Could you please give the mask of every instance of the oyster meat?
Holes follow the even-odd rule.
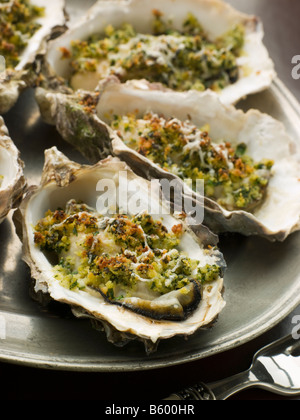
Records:
[[[52,36],[62,33],[65,29],[64,0],[54,0],[51,2],[44,0],[10,0],[0,0],[0,25],[1,29],[0,44],[0,56],[2,57],[3,65],[0,72],[0,114],[3,114],[10,110],[17,100],[21,91],[30,86],[34,85],[39,73],[38,65],[36,61],[37,57],[45,51],[45,42]]]
[[[300,193],[299,170],[299,144],[288,135],[283,124],[270,116],[253,109],[245,112],[221,103],[216,93],[207,91],[200,94],[193,91],[178,93],[154,91],[146,83],[143,90],[134,89],[131,85],[110,81],[97,93],[79,92],[73,95],[47,93],[47,119],[55,124],[64,139],[76,146],[89,160],[95,161],[109,152],[123,160],[137,173],[147,178],[191,180],[203,179],[205,184],[205,223],[213,232],[236,232],[248,235],[259,235],[272,240],[282,240],[299,228],[300,204],[295,198]],[[188,188],[193,200],[198,201],[202,197],[192,188]]]
[[[20,158],[20,154],[10,137],[6,126],[2,117],[0,117],[0,224],[5,218],[10,210],[16,207],[21,199],[26,186],[26,182],[23,171],[24,164]]]
[[[104,327],[110,341],[121,344],[135,338],[144,341],[147,351],[153,351],[160,340],[179,335],[190,335],[200,328],[211,324],[226,304],[222,296],[225,262],[217,246],[217,237],[204,226],[189,226],[184,216],[175,215],[167,211],[151,214],[149,210],[159,203],[165,210],[166,203],[160,200],[148,181],[135,175],[125,163],[116,158],[110,157],[92,166],[82,166],[69,160],[54,147],[47,151],[41,185],[29,188],[15,218],[17,226],[20,221],[22,227],[17,229],[22,238],[24,247],[24,259],[30,267],[35,283],[35,291],[50,295],[52,299],[70,304],[76,316],[86,316]],[[128,189],[124,188],[124,179],[129,182]],[[108,187],[109,194],[104,187]]]
[[[137,89],[141,88],[139,81],[146,79],[156,89],[179,91],[212,89],[216,91],[224,103],[234,103],[248,94],[262,90],[269,86],[275,75],[273,64],[262,42],[263,34],[262,23],[255,17],[240,13],[221,0],[190,0],[182,1],[167,0],[163,2],[156,0],[132,0],[116,1],[99,1],[89,9],[86,15],[63,35],[49,44],[44,69],[49,82],[48,89],[54,86],[53,78],[63,78],[71,89],[94,90],[98,84],[112,76],[124,82],[131,80]]]

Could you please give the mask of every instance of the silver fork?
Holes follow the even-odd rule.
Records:
[[[208,384],[200,383],[170,395],[163,400],[223,400],[240,391],[252,387],[261,388],[277,394],[289,396],[296,395],[300,395],[300,339],[293,338],[291,334],[264,347],[255,354],[250,368],[248,370],[222,380]]]

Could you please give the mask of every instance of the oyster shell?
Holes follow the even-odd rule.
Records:
[[[176,175],[165,171],[154,162],[126,145],[110,126],[113,115],[124,115],[138,111],[139,115],[144,115],[150,111],[168,118],[177,118],[182,121],[189,120],[198,127],[209,126],[209,134],[214,143],[228,141],[235,147],[242,143],[246,145],[248,154],[256,163],[266,159],[274,161],[274,165],[266,178],[268,184],[262,200],[249,210],[228,209],[211,198],[205,196],[205,223],[213,232],[236,232],[246,235],[259,235],[270,240],[283,240],[290,234],[299,229],[300,202],[294,198],[300,195],[299,168],[299,144],[288,135],[283,124],[270,116],[253,109],[246,113],[231,106],[224,106],[213,92],[196,93],[192,91],[184,93],[167,93],[151,90],[146,83],[143,90],[132,89],[131,85],[109,82],[100,94],[94,95],[84,92],[79,92],[75,95],[57,95],[40,91],[39,94],[47,98],[48,107],[44,108],[50,122],[54,123],[63,137],[75,146],[91,161],[109,152],[125,161],[139,174],[147,178],[163,178],[167,177],[180,179]],[[190,190],[196,202],[201,197]]]
[[[109,339],[119,345],[137,337],[144,342],[147,351],[153,351],[161,339],[165,339],[178,335],[190,335],[200,328],[212,323],[225,305],[222,295],[223,287],[223,269],[225,265],[222,255],[216,247],[217,237],[201,224],[190,229],[184,220],[176,218],[167,212],[162,216],[164,225],[170,230],[173,225],[185,227],[180,242],[179,248],[187,251],[188,256],[200,259],[202,265],[211,264],[218,267],[218,274],[201,286],[195,281],[190,282],[188,286],[158,299],[152,297],[152,304],[144,294],[138,298],[133,298],[120,296],[114,301],[107,291],[108,285],[101,287],[88,286],[77,283],[78,287],[66,287],[58,276],[53,259],[45,250],[51,248],[41,248],[38,242],[41,237],[41,230],[37,231],[37,225],[42,228],[46,210],[67,209],[68,217],[60,221],[67,223],[80,217],[87,221],[97,214],[90,209],[96,209],[98,200],[103,203],[105,199],[101,194],[98,184],[101,180],[112,181],[116,184],[115,197],[119,197],[118,206],[124,209],[128,198],[136,194],[142,208],[151,202],[159,203],[158,195],[149,195],[149,182],[135,175],[125,163],[116,158],[109,157],[93,166],[82,166],[68,159],[55,148],[45,151],[45,164],[40,186],[31,186],[15,216],[17,231],[23,241],[24,251],[24,259],[31,269],[32,276],[35,281],[35,293],[49,294],[52,299],[70,304],[75,315],[89,317],[98,326],[103,325]],[[105,251],[98,258],[107,258],[108,251],[112,257],[119,258],[121,254],[114,253],[116,244],[111,245],[111,239],[104,239],[104,231],[112,226],[117,226],[117,235],[121,227],[112,223],[108,206],[97,228],[98,232],[90,235],[89,240],[96,240],[97,234],[101,236],[101,245]],[[129,180],[137,183],[132,192],[126,195],[123,190],[120,196],[120,173]],[[179,302],[190,307],[182,318],[176,308]],[[133,249],[127,244],[123,255],[133,259]],[[82,232],[79,228],[72,227],[73,236],[79,238]],[[127,269],[124,262],[119,273],[119,279]],[[58,210],[55,217],[62,217],[62,210]],[[108,271],[103,268],[99,275],[105,275]],[[80,281],[87,281],[86,273]],[[47,220],[53,216],[48,211]],[[124,242],[128,236],[123,237],[123,230],[121,235]],[[128,206],[128,217],[132,215]],[[172,307],[176,316],[172,317]],[[78,204],[81,199],[85,204]],[[191,308],[189,300],[193,301]]]
[[[24,165],[20,158],[19,152],[10,137],[6,126],[2,117],[0,117],[0,224],[5,218],[10,210],[16,207],[21,199],[26,186],[26,182],[23,171]]]
[[[90,8],[85,16],[58,39],[50,43],[45,59],[44,70],[49,83],[48,89],[57,89],[59,84],[64,88],[58,80],[65,79],[69,81],[72,73],[71,60],[72,41],[85,40],[94,35],[103,36],[106,26],[120,28],[123,23],[131,24],[136,31],[146,35],[153,32],[153,11],[158,21],[158,26],[163,18],[165,22],[172,21],[171,27],[178,31],[190,25],[184,21],[190,13],[197,19],[210,41],[214,42],[238,24],[245,30],[245,40],[242,52],[238,56],[237,60],[228,71],[225,78],[230,80],[225,83],[226,87],[217,90],[223,103],[234,103],[245,96],[264,89],[270,85],[275,75],[273,64],[262,42],[263,36],[263,30],[262,25],[258,18],[238,12],[221,0],[188,0],[183,2],[179,0],[166,0],[162,2],[158,0],[132,0],[114,1],[98,1],[94,6]],[[78,73],[73,76],[73,89],[93,90],[99,81],[113,74],[122,79],[134,79],[134,84],[137,89],[141,88],[138,80],[149,77],[153,88],[167,90],[175,88],[169,84],[173,76],[163,76],[163,82],[150,76],[150,72],[145,75],[142,63],[138,72],[136,62],[132,68],[136,73],[124,72],[124,67],[111,70],[112,62],[101,61],[99,68],[87,73]],[[158,66],[163,75],[167,74],[164,65],[171,69],[169,64],[161,64],[166,59],[168,63],[169,58],[163,58],[156,41],[149,56],[151,71]],[[192,88],[199,89],[196,82],[193,86],[183,86],[179,89],[184,90]],[[232,36],[229,48],[233,48]],[[132,44],[127,50],[132,53]],[[183,51],[181,47],[177,45],[177,50]],[[187,78],[183,75],[184,80],[189,80],[191,76]],[[207,51],[206,60],[211,53]],[[203,74],[209,70],[202,69]],[[140,56],[145,52],[140,50]],[[206,86],[215,89],[213,85]]]
[[[30,4],[43,9],[42,14],[35,17],[33,21],[38,25],[31,37],[28,40],[26,34],[22,35],[17,28],[14,38],[20,37],[19,41],[24,43],[24,46],[16,58],[14,62],[10,63],[8,54],[3,58],[6,58],[6,69],[0,73],[0,114],[3,114],[10,110],[17,100],[20,94],[26,87],[33,86],[39,73],[38,63],[36,61],[37,57],[45,52],[45,43],[48,39],[61,33],[65,30],[64,0],[54,0],[51,2],[44,0],[33,0],[32,2],[28,1],[17,2],[13,1],[1,2],[0,5],[1,11],[8,11],[13,10],[14,15],[17,12],[11,8]],[[9,47],[13,41],[8,38],[4,38],[3,42]],[[5,20],[0,19],[2,23],[6,24]],[[25,25],[23,18],[21,24]]]

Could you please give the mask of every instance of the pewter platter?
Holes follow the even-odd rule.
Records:
[[[28,268],[21,260],[21,244],[15,233],[11,215],[0,227],[0,361],[52,369],[91,371],[136,371],[170,366],[205,358],[240,345],[262,334],[277,324],[295,309],[300,304],[300,232],[293,234],[283,243],[272,243],[260,238],[248,238],[238,235],[227,235],[220,237],[220,247],[229,266],[225,276],[225,297],[227,304],[213,328],[204,331],[200,331],[186,340],[180,337],[161,342],[156,353],[147,356],[141,343],[133,342],[120,349],[107,342],[105,334],[93,330],[88,320],[79,320],[74,318],[67,307],[61,304],[55,304],[45,309],[31,299],[29,292],[31,280]],[[42,123],[32,90],[28,90],[22,95],[17,104],[4,118],[12,137],[20,151],[26,166],[25,173],[29,184],[39,182],[44,156],[44,150],[55,145],[70,158],[85,163],[84,159],[61,139],[55,128]],[[283,122],[291,135],[300,140],[300,106],[280,81],[276,80],[269,90],[250,97],[238,105],[245,110],[254,107],[268,113]]]

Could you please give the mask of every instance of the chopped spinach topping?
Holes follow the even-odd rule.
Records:
[[[215,200],[230,211],[235,209],[250,211],[262,201],[268,184],[274,162],[266,159],[256,162],[247,155],[247,144],[241,143],[235,147],[228,141],[213,142],[209,135],[209,126],[198,128],[189,121],[183,122],[175,118],[166,119],[155,114],[149,113],[140,118],[135,115],[115,116],[110,124],[125,144],[147,158],[184,180],[191,180],[204,179],[205,196]]]
[[[87,72],[97,74],[96,82],[110,75],[115,75],[123,82],[134,79],[146,79],[151,82],[161,83],[166,86],[178,91],[193,89],[202,91],[208,88],[218,91],[235,82],[238,78],[238,71],[237,58],[241,53],[244,43],[244,28],[240,25],[236,25],[221,37],[213,41],[209,39],[196,17],[190,13],[183,22],[182,30],[175,30],[170,22],[165,21],[161,12],[155,9],[152,27],[152,34],[142,34],[137,32],[131,24],[125,23],[119,28],[115,28],[110,25],[106,27],[104,34],[92,36],[86,40],[73,40],[70,50],[62,48],[62,58],[70,59],[73,77]]]
[[[214,280],[220,276],[220,268],[214,264],[210,265],[200,261],[189,258],[184,252],[179,250],[183,230],[181,222],[168,230],[160,220],[154,220],[148,213],[144,212],[132,217],[121,214],[117,214],[112,217],[103,217],[84,204],[71,200],[64,210],[48,211],[42,219],[37,222],[34,231],[34,242],[40,249],[55,254],[57,262],[54,266],[54,274],[56,279],[60,281],[63,286],[73,290],[101,290],[109,299],[118,301],[139,294],[151,293],[155,297],[159,296],[172,291],[181,289],[195,281],[200,285]]]
[[[30,39],[41,26],[36,20],[39,17],[43,16],[44,8],[38,7],[30,3],[30,0],[0,0],[0,54],[5,57],[7,68],[15,68],[20,60],[20,55],[27,45]]]

